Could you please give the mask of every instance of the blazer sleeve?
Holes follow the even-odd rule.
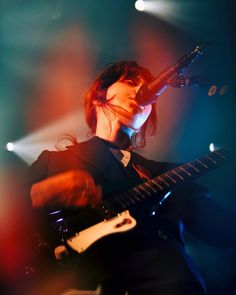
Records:
[[[30,166],[29,171],[29,184],[31,185],[34,183],[44,179],[47,178],[48,174],[47,176],[48,167],[50,156],[50,152],[47,150],[46,150],[42,152],[34,163]]]

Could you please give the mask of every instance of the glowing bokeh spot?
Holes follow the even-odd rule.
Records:
[[[9,141],[6,145],[6,149],[9,151],[14,151],[14,144],[10,142]]]
[[[135,3],[135,8],[139,11],[144,11],[145,9],[145,4],[143,0],[137,0]]]
[[[210,143],[209,145],[209,149],[211,152],[215,151],[215,147],[214,143]]]
[[[66,146],[72,143],[65,140],[59,143],[58,144],[58,140],[64,135],[69,134],[76,136],[78,139],[78,141],[82,141],[86,139],[88,131],[89,130],[84,121],[83,115],[81,111],[72,113],[68,116],[56,121],[53,123],[46,126],[15,141],[11,144],[15,147],[12,151],[29,165],[34,161],[43,150],[62,150]]]
[[[195,22],[194,20],[196,8],[197,4],[193,1],[185,1],[163,0],[145,0],[147,1],[140,0],[135,1],[135,8],[139,11],[152,15],[167,22],[172,24],[185,30],[189,30]]]

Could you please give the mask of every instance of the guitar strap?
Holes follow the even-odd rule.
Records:
[[[149,171],[140,165],[136,163],[132,163],[132,166],[139,175],[141,179],[150,180],[151,175],[150,175]]]

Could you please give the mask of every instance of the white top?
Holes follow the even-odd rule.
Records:
[[[117,149],[109,148],[112,153],[117,160],[125,167],[129,164],[131,157],[131,153],[129,151],[125,150],[121,150]]]

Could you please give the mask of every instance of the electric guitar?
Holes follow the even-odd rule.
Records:
[[[54,228],[61,235],[61,239],[66,246],[81,254],[97,241],[108,235],[129,231],[136,226],[137,222],[131,215],[129,210],[134,208],[143,202],[150,201],[160,206],[168,197],[173,190],[179,186],[195,179],[205,174],[223,163],[228,157],[228,151],[224,148],[215,151],[205,156],[179,166],[147,181],[133,187],[125,192],[105,200],[100,207],[92,210],[92,219],[91,214],[86,212],[81,215],[74,217],[76,230],[71,230],[71,222],[68,226],[67,217],[63,215],[63,210],[58,210],[48,213],[53,220],[52,224]],[[54,249],[60,251],[61,245]],[[79,220],[81,217],[82,221]]]

